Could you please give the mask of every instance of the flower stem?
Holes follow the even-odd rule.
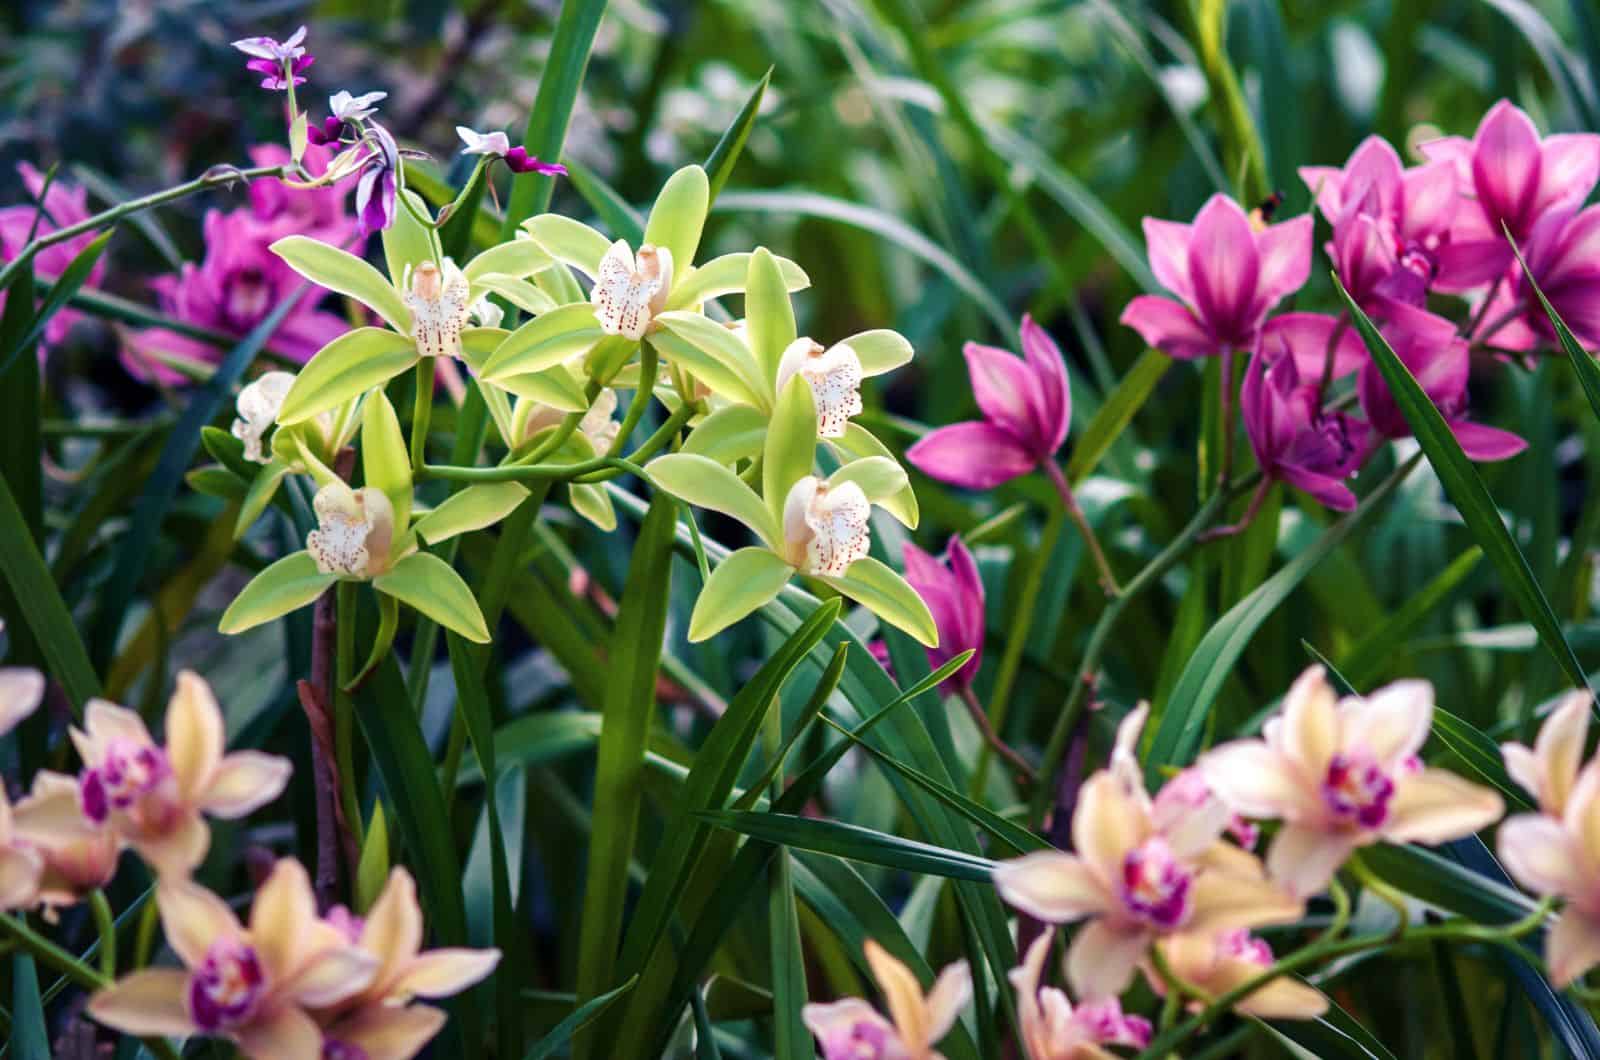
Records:
[[[528,464],[520,461],[492,467],[471,467],[447,465],[422,465],[415,475],[419,480],[429,478],[469,482],[544,482],[575,481],[583,483],[603,482],[626,473],[647,477],[638,464],[665,446],[698,410],[698,406],[686,405],[676,410],[651,436],[626,458],[604,456],[585,461],[556,465]]]
[[[1019,752],[1005,743],[993,726],[983,706],[970,686],[963,686],[959,693],[987,745],[1003,758],[1030,784],[1036,782],[1037,776],[1036,771]]]
[[[1397,924],[1394,933],[1397,937],[1405,932],[1410,922],[1410,911],[1405,895],[1378,877],[1357,853],[1351,857],[1348,864],[1352,872],[1365,889],[1381,899],[1393,909],[1397,916]]]
[[[103,890],[97,888],[89,895],[89,902],[100,941],[99,960],[101,974],[108,979],[115,978],[117,963],[117,946],[115,918]]]
[[[355,780],[354,757],[354,706],[350,695],[342,690],[352,681],[357,664],[354,643],[358,583],[342,581],[337,584],[337,644],[336,687],[333,692],[335,765],[340,784],[340,793],[347,833],[352,845],[346,849],[347,861],[353,853],[358,859],[364,833],[359,795]],[[358,861],[352,859],[347,866],[350,879],[354,880]]]
[[[1083,537],[1099,572],[1100,583],[1107,595],[1114,598],[1121,592],[1114,574],[1093,530],[1077,500],[1070,484],[1054,460],[1045,460],[1042,465],[1055,488],[1066,512]]]
[[[1485,294],[1483,301],[1467,323],[1461,335],[1470,340],[1478,330],[1506,278],[1502,274],[1494,282]]]
[[[430,427],[435,375],[435,357],[423,356],[417,363],[415,373],[415,392],[410,440],[411,465],[414,472],[425,467],[427,437]]]
[[[1248,528],[1254,521],[1264,500],[1270,491],[1271,480],[1263,476],[1252,495],[1246,510],[1236,523],[1211,528],[1203,532],[1197,540],[1202,543],[1239,534]]]
[[[1221,445],[1220,466],[1217,478],[1219,490],[1223,489],[1232,474],[1234,447],[1234,431],[1233,424],[1235,389],[1235,374],[1234,351],[1231,345],[1222,351],[1220,394],[1221,407],[1220,418]]]

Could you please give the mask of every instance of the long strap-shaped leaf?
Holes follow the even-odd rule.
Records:
[[[577,992],[582,1001],[598,996],[612,986],[626,894],[628,865],[636,837],[645,747],[655,704],[655,684],[670,599],[670,580],[677,502],[664,493],[657,494],[640,528],[609,648],[608,659],[611,670],[603,712],[603,726],[598,746],[587,877],[580,928]],[[581,1059],[591,1053],[593,1036],[584,1032],[576,1037],[574,1055]]]
[[[1575,687],[1588,688],[1587,677],[1530,567],[1502,520],[1493,499],[1458,443],[1443,416],[1373,324],[1335,277],[1334,281],[1358,329],[1413,433],[1472,535],[1495,566],[1526,617],[1538,632],[1541,640]]]

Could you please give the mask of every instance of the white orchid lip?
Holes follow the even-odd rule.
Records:
[[[599,264],[591,296],[597,319],[605,333],[619,335],[635,340],[641,339],[648,332],[655,316],[664,309],[672,282],[674,265],[671,251],[648,243],[640,245],[636,256],[624,240],[618,240],[609,248]]]
[[[295,378],[291,373],[278,371],[266,372],[255,381],[242,388],[236,402],[237,416],[231,427],[231,434],[243,442],[245,459],[258,463],[266,463],[268,458],[262,447],[264,436],[273,425]]]
[[[470,286],[463,273],[450,259],[445,258],[442,267],[430,261],[407,269],[403,282],[406,290],[402,299],[412,315],[412,334],[421,355],[460,358],[462,354],[461,333],[470,320]]]
[[[482,133],[465,126],[456,126],[456,132],[466,146],[462,150],[462,154],[474,154],[497,157],[504,157],[510,150],[509,138],[505,132],[501,131]]]
[[[307,549],[320,572],[361,579],[374,577],[387,570],[394,528],[394,509],[388,498],[381,490],[371,487],[354,490],[341,482],[333,482],[319,490],[312,503],[320,525],[307,535]]]
[[[809,574],[828,577],[842,577],[854,562],[867,556],[870,548],[869,516],[870,503],[861,487],[852,481],[833,486],[814,476],[806,476],[795,483],[786,497],[783,522],[788,561]]]
[[[819,436],[829,438],[843,437],[850,418],[863,412],[860,388],[864,370],[858,355],[848,344],[841,343],[827,349],[810,338],[803,337],[788,345],[780,359],[777,378],[777,390],[781,393],[788,382],[797,374],[804,378],[811,389],[817,413]]]
[[[329,98],[330,114],[344,122],[355,122],[367,119],[376,111],[376,104],[387,98],[387,93],[382,91],[369,92],[358,96],[353,96],[347,91],[339,91]]]

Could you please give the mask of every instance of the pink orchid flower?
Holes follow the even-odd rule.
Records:
[[[44,859],[36,846],[16,828],[11,805],[4,788],[0,785],[0,911],[30,907],[37,902]],[[36,710],[42,700],[46,684],[42,674],[32,669],[8,667],[0,669],[0,736],[4,735]]]
[[[14,820],[17,837],[40,855],[42,863],[36,900],[49,911],[78,903],[91,892],[107,885],[115,874],[123,844],[117,833],[88,820],[83,811],[78,781],[70,776],[45,770],[36,774],[29,795],[15,805]]]
[[[350,187],[347,181],[320,188],[295,188],[280,180],[263,178],[252,181],[249,186],[251,213],[259,221],[274,226],[271,234],[262,236],[268,244],[283,236],[299,234],[341,247],[358,256],[363,253],[365,243],[349,205]],[[249,148],[250,158],[255,166],[283,165],[291,161],[287,148],[278,144],[262,144]],[[335,153],[332,149],[310,145],[302,156],[302,166],[315,178],[325,173]]]
[[[1111,767],[1092,775],[1081,789],[1071,824],[1074,853],[1043,851],[999,863],[992,874],[1001,898],[1024,913],[1050,924],[1088,920],[1076,934],[1068,951],[1068,981],[1077,996],[1093,1000],[1120,995],[1133,979],[1138,964],[1157,938],[1188,931],[1208,932],[1292,922],[1303,913],[1303,904],[1267,880],[1256,857],[1218,839],[1229,819],[1226,807],[1207,807],[1195,813],[1169,812],[1184,805],[1180,798],[1161,802],[1162,814],[1144,788],[1130,751],[1148,708],[1141,705],[1120,728],[1118,744],[1130,750],[1114,753]]]
[[[1535,225],[1521,249],[1538,286],[1580,343],[1591,348],[1600,343],[1600,204],[1579,211],[1569,205],[1549,210]],[[1473,337],[1475,342],[1521,353],[1559,345],[1555,329],[1521,267],[1512,266],[1507,284],[1496,286],[1489,305],[1483,309],[1481,326]]]
[[[1209,996],[1221,995],[1254,979],[1274,963],[1270,945],[1243,929],[1215,934],[1192,933],[1165,939],[1157,944],[1163,958],[1175,976]],[[1252,992],[1233,1006],[1235,1011],[1261,1019],[1315,1019],[1328,1009],[1328,1001],[1320,992],[1289,977],[1279,977]],[[1149,964],[1142,968],[1147,982],[1158,997],[1166,997],[1166,982]],[[1191,1001],[1189,1008],[1198,1011],[1202,1006]]]
[[[969,649],[974,651],[973,656],[946,680],[958,690],[970,688],[980,668],[985,631],[985,595],[982,581],[971,553],[958,536],[951,536],[944,564],[908,541],[904,548],[903,555],[907,581],[929,607],[939,634],[939,646],[927,649],[929,665],[934,670]]]
[[[1343,412],[1323,409],[1321,380],[1325,353],[1334,338],[1334,320],[1310,314],[1289,315],[1314,318],[1319,324],[1291,329],[1265,329],[1241,390],[1241,414],[1250,441],[1265,479],[1280,481],[1303,491],[1331,510],[1348,511],[1356,507],[1356,497],[1344,482],[1358,470],[1366,454],[1357,422]],[[1353,361],[1341,362],[1336,348],[1333,369],[1353,367]]]
[[[42,236],[87,220],[90,216],[85,189],[60,179],[52,181],[46,192],[44,175],[25,161],[16,168],[32,201],[0,209],[0,260],[10,261],[16,258],[29,241],[30,235]],[[40,278],[56,279],[96,237],[95,232],[87,232],[39,252],[34,259],[35,272]],[[84,318],[80,311],[63,308],[51,317],[42,334],[41,354],[63,342],[75,323]],[[84,285],[88,288],[99,287],[103,281],[107,265],[103,255],[90,271]],[[43,192],[44,213],[42,217],[36,203]],[[5,294],[0,291],[0,310],[4,307]]]
[[[1443,318],[1412,306],[1391,306],[1390,324],[1383,329],[1386,340],[1445,418],[1465,454],[1474,461],[1499,461],[1516,455],[1526,448],[1526,442],[1512,433],[1468,420],[1468,388],[1470,372],[1470,350],[1467,341],[1456,335],[1454,325]],[[1375,361],[1364,365],[1357,383],[1360,402],[1371,429],[1382,438],[1405,438],[1412,433]]]
[[[950,1031],[971,996],[972,987],[969,966],[963,961],[946,966],[926,996],[916,975],[907,966],[889,954],[874,940],[868,939],[864,948],[864,955],[882,993],[891,1018],[886,1019],[861,998],[846,998],[835,1002],[806,1004],[802,1011],[803,1021],[817,1039],[825,1060],[942,1060],[942,1055],[932,1047]]]
[[[1059,347],[1028,314],[1021,321],[1022,359],[1003,349],[969,342],[963,348],[975,399],[984,418],[937,428],[907,450],[906,457],[913,465],[937,480],[970,489],[989,489],[1018,477],[1053,459],[1069,432],[1072,404],[1066,366]]]
[[[1268,872],[1294,895],[1307,898],[1325,888],[1339,867],[1359,848],[1376,842],[1437,844],[1474,833],[1499,819],[1504,807],[1499,795],[1445,770],[1425,767],[1416,755],[1428,737],[1433,711],[1433,688],[1425,681],[1400,681],[1368,696],[1337,699],[1320,665],[1306,670],[1288,691],[1281,714],[1268,722],[1261,739],[1243,739],[1224,744],[1203,755],[1199,763],[1214,791],[1236,811],[1255,818],[1283,820],[1267,854]]]
[[[1124,1015],[1117,999],[1110,998],[1073,1005],[1062,989],[1040,985],[1043,968],[1053,942],[1050,932],[1041,934],[1030,946],[1021,965],[1007,973],[1016,991],[1022,1045],[1026,1060],[1114,1060],[1114,1056],[1100,1046],[1113,1045],[1142,1049],[1148,1045],[1153,1031],[1148,1019]]]
[[[1201,208],[1192,225],[1150,218],[1143,221],[1151,268],[1157,280],[1175,297],[1142,294],[1129,302],[1120,321],[1138,332],[1146,342],[1177,358],[1192,359],[1253,348],[1265,316],[1278,302],[1301,287],[1309,277],[1313,223],[1309,213],[1278,224],[1257,227],[1237,203],[1218,193]]]
[[[1512,262],[1511,250],[1504,237],[1503,225],[1519,243],[1526,241],[1538,221],[1551,209],[1583,203],[1600,179],[1600,134],[1559,134],[1541,138],[1531,118],[1504,98],[1486,113],[1471,141],[1456,136],[1421,144],[1420,151],[1431,160],[1448,162],[1456,167],[1457,183],[1465,197],[1456,214],[1448,242],[1440,248],[1437,286],[1444,291],[1464,291],[1498,279]]]
[[[85,712],[85,727],[69,732],[84,764],[77,781],[84,816],[91,825],[113,829],[161,875],[184,875],[202,860],[209,845],[209,831],[202,814],[228,818],[243,817],[278,796],[286,784],[292,767],[286,759],[249,750],[224,755],[224,719],[208,684],[196,674],[182,670],[166,713],[166,747],[155,743],[139,714],[103,700],[91,700]]]
[[[500,951],[442,948],[420,953],[424,927],[413,878],[404,868],[396,867],[364,919],[343,915],[329,917],[327,921],[378,962],[369,984],[331,1008],[314,1013],[324,1030],[324,1057],[359,1057],[365,1060],[411,1060],[438,1032],[446,1022],[444,1012],[431,1006],[409,1004],[414,997],[441,998],[460,992],[490,974],[501,959]]]
[[[1514,879],[1540,895],[1562,897],[1567,903],[1549,930],[1545,945],[1552,982],[1562,989],[1600,962],[1600,826],[1600,767],[1594,760],[1580,770],[1591,702],[1587,692],[1571,692],[1542,725],[1533,750],[1513,743],[1501,746],[1508,772],[1516,782],[1537,796],[1541,812],[1510,816],[1499,829],[1498,853]]]
[[[1370,311],[1378,313],[1389,300],[1420,305],[1437,270],[1437,253],[1448,234],[1458,206],[1456,167],[1445,159],[1406,169],[1392,145],[1380,137],[1370,136],[1359,145],[1343,167],[1301,167],[1299,175],[1316,198],[1319,210],[1333,226],[1333,240],[1325,247],[1351,297]]]
[[[204,223],[206,253],[200,264],[185,263],[178,274],[161,276],[149,281],[166,316],[243,338],[302,286],[300,276],[268,248],[284,232],[282,223],[262,223],[248,210],[208,211]],[[162,327],[126,331],[122,351],[123,364],[134,377],[177,386],[191,378],[172,364],[202,367],[216,364],[223,352],[215,345]],[[335,313],[318,309],[315,295],[301,296],[267,341],[271,349],[302,364],[333,339],[349,331],[349,322]]]
[[[156,899],[167,941],[183,963],[184,969],[154,968],[135,972],[98,991],[89,1001],[88,1014],[102,1024],[130,1035],[183,1036],[198,1034],[229,1039],[255,1060],[304,1060],[321,1056],[325,1040],[307,1009],[335,1005],[367,988],[378,968],[378,959],[348,941],[337,929],[319,919],[306,871],[293,859],[281,859],[255,894],[248,926],[243,926],[225,901],[190,880],[164,879],[157,887]]]

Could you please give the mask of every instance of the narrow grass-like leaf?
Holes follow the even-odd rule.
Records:
[[[1088,477],[1146,402],[1173,362],[1170,357],[1156,349],[1147,349],[1109,395],[1076,441],[1066,472],[1069,481],[1077,485]]]
[[[12,993],[11,1000],[9,1041],[14,1054],[21,1060],[50,1060],[52,1054],[34,959],[25,953],[14,953],[11,962]]]
[[[770,865],[768,915],[773,1004],[774,1054],[776,1060],[812,1060],[815,1054],[810,1033],[801,1019],[801,1010],[807,1000],[807,986],[789,851],[779,849]]]
[[[31,326],[20,338],[13,340],[0,357],[0,372],[6,371],[13,359],[32,346],[37,339],[42,336],[48,323],[71,299],[88,279],[91,272],[101,257],[114,230],[108,230],[89,243],[52,282],[49,292],[37,308]]]
[[[993,862],[987,858],[895,836],[853,824],[775,813],[722,811],[700,813],[701,818],[715,825],[772,843],[911,872],[982,882],[989,881]]]
[[[1335,283],[1379,370],[1445,490],[1474,537],[1496,567],[1510,593],[1526,617],[1538,631],[1541,640],[1575,687],[1588,688],[1587,678],[1533,572],[1501,518],[1497,506],[1441,414],[1380,333],[1335,277]]]
[[[730,126],[723,133],[704,164],[709,180],[709,201],[714,202],[730,176],[740,156],[759,113],[764,94],[770,83],[774,68],[770,66],[753,90]]]
[[[1394,1056],[1378,1039],[1335,1004],[1331,1004],[1325,1016],[1310,1020],[1277,1020],[1258,1023],[1278,1039],[1294,1043],[1322,1060],[1395,1060]]]
[[[524,1056],[524,1060],[546,1060],[557,1055],[576,1033],[591,1023],[634,986],[637,977],[632,977],[615,988],[582,1004],[531,1048]]]
[[[1339,668],[1358,686],[1365,686],[1375,678],[1395,651],[1395,646],[1403,642],[1420,622],[1433,612],[1477,567],[1483,556],[1482,548],[1473,546],[1455,559],[1419,591],[1411,596],[1379,625],[1358,640],[1342,657]]]

